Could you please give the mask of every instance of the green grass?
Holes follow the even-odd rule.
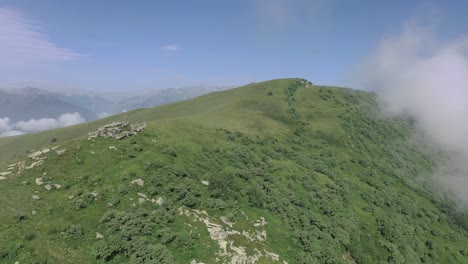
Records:
[[[177,209],[183,206],[207,211],[212,222],[223,224],[219,217],[230,215],[236,219],[235,230],[245,231],[262,230],[252,224],[263,215],[267,221],[267,240],[262,243],[249,241],[242,235],[229,236],[235,246],[244,246],[250,255],[255,248],[276,253],[288,263],[433,263],[468,263],[468,247],[467,222],[452,202],[433,192],[430,182],[418,179],[422,175],[429,175],[433,169],[435,156],[410,143],[412,128],[405,121],[382,119],[377,112],[374,95],[368,93],[333,87],[310,86],[300,79],[282,79],[248,85],[240,88],[210,94],[186,101],[153,108],[136,110],[91,123],[24,136],[0,139],[0,161],[5,164],[26,159],[27,151],[53,145],[50,141],[55,137],[66,153],[60,156],[50,151],[43,165],[0,181],[0,263],[100,263],[105,261],[98,257],[107,254],[109,263],[190,263],[193,259],[206,263],[221,263],[228,260],[215,254],[219,251],[217,242],[211,239],[204,223],[178,214]],[[118,141],[101,138],[91,141],[86,138],[87,133],[104,124],[125,120],[136,122],[148,121],[148,127],[137,136]],[[166,204],[162,207],[149,203],[138,204],[139,191],[153,198],[164,197]],[[33,182],[38,177],[44,177],[47,182],[62,184],[62,189],[49,191]],[[146,182],[143,187],[129,184],[132,180],[141,178]],[[95,238],[97,231],[106,237],[102,240]],[[32,194],[40,195],[41,200],[32,200]],[[256,263],[272,262],[264,257]],[[210,186],[201,185],[202,180],[210,181]]]

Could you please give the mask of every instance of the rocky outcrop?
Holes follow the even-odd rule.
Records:
[[[196,221],[204,223],[210,236],[210,238],[218,243],[219,249],[216,254],[217,256],[216,261],[220,263],[241,264],[253,264],[261,260],[266,261],[269,263],[280,262],[280,255],[266,250],[265,242],[267,238],[266,229],[259,230],[255,228],[262,227],[267,224],[266,220],[262,217],[254,222],[254,228],[250,230],[237,230],[233,228],[234,223],[224,217],[220,218],[225,225],[215,223],[215,219],[211,218],[206,211],[182,207],[178,209],[179,215],[184,215],[192,218]],[[249,241],[248,243],[255,243],[255,247],[249,251],[240,241],[240,236]],[[197,263],[195,259],[192,263]],[[284,259],[282,263],[287,263]]]
[[[146,123],[137,123],[131,124],[125,121],[126,122],[115,122],[99,127],[96,131],[88,133],[88,140],[90,140],[99,137],[108,138],[112,138],[118,140],[128,137],[136,135],[147,127]]]

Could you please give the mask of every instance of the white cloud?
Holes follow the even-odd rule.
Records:
[[[74,51],[69,49],[59,47],[54,43],[48,39],[47,35],[42,32],[36,23],[26,18],[16,9],[5,7],[0,7],[0,67],[7,68],[25,66],[29,66],[47,62],[67,61],[76,59],[81,56]]]
[[[409,23],[400,35],[384,39],[376,51],[360,68],[354,76],[356,84],[360,87],[376,91],[382,107],[389,114],[399,116],[408,116],[415,120],[418,132],[449,155],[450,159],[447,163],[440,167],[436,174],[436,179],[468,205],[468,131],[468,124],[466,120],[468,113],[468,37],[464,36],[447,41],[438,39],[433,29],[421,27],[413,23]]]
[[[98,113],[98,115],[97,115],[99,119],[101,119],[111,116],[111,114],[107,112],[102,112],[104,113]]]
[[[166,51],[175,52],[180,50],[180,47],[179,46],[175,44],[170,44],[172,45],[166,45],[160,46],[160,49]]]
[[[12,131],[8,131],[1,133],[0,134],[0,138],[5,137],[15,136],[22,135],[26,134],[26,133],[21,131],[11,130]]]
[[[318,22],[319,18],[326,17],[330,14],[332,5],[330,1],[320,0],[252,0],[252,6],[255,16],[259,18],[264,24],[270,27],[286,26],[292,23],[297,23],[305,19],[310,19],[311,17]]]
[[[18,129],[25,132],[37,132],[56,128],[70,126],[82,123],[86,121],[80,114],[75,112],[76,113],[67,113],[62,115],[56,119],[50,118],[32,119],[28,121],[21,121],[16,123],[15,126]]]
[[[0,118],[0,133],[7,131],[9,131],[11,128],[10,123],[10,119],[7,117],[3,118]]]

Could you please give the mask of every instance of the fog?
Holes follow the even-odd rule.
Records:
[[[33,119],[26,121],[20,121],[13,124],[10,123],[10,119],[8,117],[0,118],[0,137],[3,137],[19,135],[27,133],[38,132],[51,129],[70,126],[82,123],[86,121],[80,114],[75,112],[76,113],[66,113],[61,115],[57,118],[47,118]]]
[[[379,102],[385,113],[394,116],[404,116],[412,118],[415,122],[418,135],[444,151],[449,156],[449,161],[439,167],[434,176],[441,186],[453,193],[467,206],[468,202],[468,58],[468,37],[462,36],[453,39],[439,38],[434,29],[420,26],[415,23],[410,23],[404,26],[401,34],[383,39],[378,47],[353,75],[354,84],[358,87],[377,92]]]

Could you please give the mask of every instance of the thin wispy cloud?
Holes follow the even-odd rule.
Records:
[[[178,45],[174,44],[169,44],[171,45],[166,45],[160,46],[160,49],[164,51],[175,52],[180,51],[180,47]]]
[[[39,63],[50,62],[55,62],[75,60],[82,55],[70,49],[60,47],[51,41],[41,29],[37,23],[27,18],[17,9],[6,7],[0,7],[0,67],[7,68],[22,66],[33,66]]]
[[[263,24],[271,26],[287,26],[291,24],[298,23],[303,19],[313,17],[316,19],[321,16],[327,16],[331,10],[331,5],[330,1],[318,0],[253,0],[252,5],[255,15],[259,17]]]

